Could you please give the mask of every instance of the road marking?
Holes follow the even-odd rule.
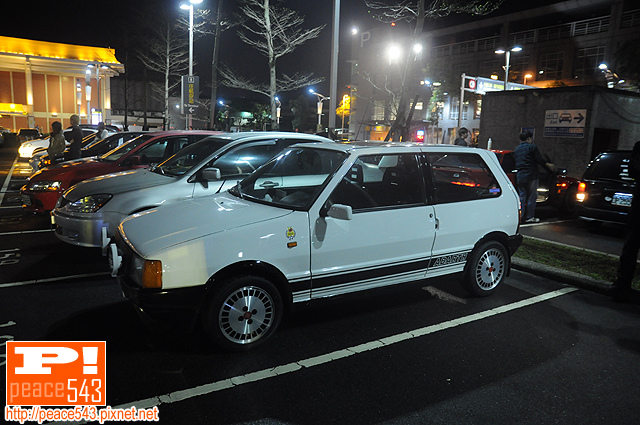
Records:
[[[31,280],[18,282],[4,283],[0,283],[0,289],[8,287],[13,287],[44,283],[53,282],[64,280],[75,279],[88,278],[105,276],[109,276],[112,274],[109,272],[101,272],[99,273],[95,273],[74,275],[57,277],[40,279]]]
[[[0,191],[0,205],[1,205],[4,199],[4,195],[7,191],[13,172],[18,162],[18,158],[16,157],[12,166]]]
[[[41,229],[37,230],[30,230],[20,231],[8,232],[0,233],[0,236],[14,235],[18,234],[37,233],[53,232],[55,230],[53,229]]]
[[[173,392],[112,407],[114,409],[124,409],[134,406],[139,409],[152,407],[167,403],[172,403],[187,400],[199,396],[213,393],[246,384],[260,381],[300,370],[317,366],[357,354],[375,350],[384,347],[466,324],[549,300],[579,290],[573,287],[569,287],[540,295],[485,311],[391,336],[368,342],[322,355],[305,359],[298,361],[210,383],[187,389]]]
[[[537,226],[553,224],[557,224],[567,222],[573,220],[563,219],[557,219],[555,220],[546,221],[542,221],[535,223],[521,223],[520,227],[522,228],[527,227],[533,227]]]

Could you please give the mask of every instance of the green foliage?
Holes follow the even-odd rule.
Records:
[[[593,278],[611,282],[615,280],[619,262],[618,258],[607,255],[538,240],[530,238],[525,238],[521,246],[513,256],[553,267],[589,276]],[[640,290],[640,268],[635,273],[634,286]]]

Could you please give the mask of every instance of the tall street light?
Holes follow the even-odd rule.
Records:
[[[323,95],[317,92],[312,89],[308,89],[310,93],[316,95],[318,100],[317,103],[317,110],[318,118],[317,129],[317,133],[323,132],[322,131],[322,127],[321,118],[323,106],[322,107],[324,99],[325,100],[329,100],[330,98]]]
[[[506,63],[504,69],[505,69],[504,90],[508,90],[508,77],[510,65],[510,58],[511,52],[517,52],[522,51],[522,47],[516,46],[515,46],[508,50],[503,49],[499,49],[495,50],[496,55],[497,54],[506,54]]]
[[[189,76],[193,76],[193,31],[194,9],[194,5],[202,3],[203,0],[189,0],[189,4],[181,4],[180,7],[183,10],[189,10],[189,72]],[[187,129],[190,129],[192,125],[192,115],[187,113]]]

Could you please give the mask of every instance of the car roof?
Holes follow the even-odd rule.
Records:
[[[466,147],[447,144],[429,144],[402,142],[366,141],[348,141],[350,142],[321,143],[323,142],[309,144],[299,145],[301,147],[309,147],[329,149],[346,152],[366,153],[370,152],[376,154],[386,151],[395,152],[405,152],[412,151],[421,152],[426,148],[430,151],[437,151],[441,150],[466,152],[475,153],[482,151],[489,152],[485,150],[472,147]]]
[[[226,139],[232,141],[249,138],[278,138],[293,137],[303,139],[316,140],[320,142],[332,142],[331,140],[325,137],[307,133],[288,132],[276,131],[253,131],[249,132],[239,132],[229,133],[219,132],[213,135],[217,139]]]

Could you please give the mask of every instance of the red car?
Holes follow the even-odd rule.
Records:
[[[558,169],[557,175],[553,175],[546,170],[540,167],[540,174],[537,201],[537,205],[552,205],[561,212],[572,215],[576,213],[577,207],[576,194],[578,186],[579,180],[566,175],[566,170]],[[515,187],[517,171],[515,161],[514,152],[510,150],[492,150],[497,156],[502,167]]]
[[[210,131],[175,131],[144,134],[99,157],[87,158],[64,162],[39,171],[31,176],[27,184],[21,188],[21,197],[24,209],[31,212],[44,212],[51,211],[55,206],[58,199],[64,191],[82,180],[98,176],[132,169],[148,167],[152,164],[156,164],[171,156],[183,147],[211,135],[221,133]]]

